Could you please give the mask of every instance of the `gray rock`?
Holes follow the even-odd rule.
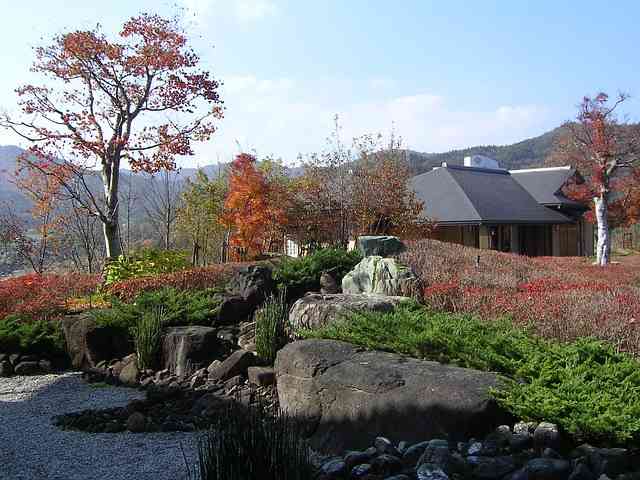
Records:
[[[270,367],[266,367],[252,366],[247,369],[247,374],[249,382],[255,385],[260,386],[267,386],[275,384],[275,370]]]
[[[370,464],[359,464],[353,467],[350,471],[351,472],[350,477],[351,478],[355,479],[364,477],[371,473],[372,467]]]
[[[46,359],[42,359],[38,361],[39,370],[44,373],[48,373],[52,371],[53,367],[51,361],[50,361]]]
[[[13,367],[11,363],[8,359],[6,359],[0,362],[0,377],[8,377],[12,375],[13,375]]]
[[[96,367],[98,363],[116,358],[122,358],[133,351],[133,345],[126,331],[115,327],[103,326],[98,326],[93,316],[87,313],[66,316],[60,321],[65,339],[67,350],[71,359],[72,366],[76,369],[83,370],[88,370]]]
[[[358,465],[364,464],[368,464],[368,463],[374,456],[367,452],[355,451],[351,451],[344,456],[344,460],[346,464],[348,470],[351,470]]]
[[[402,302],[409,301],[409,297],[392,297],[379,295],[349,294],[336,294],[332,295],[314,294],[307,294],[295,302],[290,311],[289,320],[294,331],[302,329],[323,327],[343,318],[350,313],[366,311],[387,312],[391,311]]]
[[[582,463],[578,463],[573,470],[568,479],[569,480],[595,480],[596,477],[586,464]]]
[[[467,457],[467,462],[471,467],[474,477],[481,479],[494,480],[503,477],[517,469],[517,465],[514,457],[507,455],[502,456],[493,457],[477,456],[471,456]]]
[[[387,257],[401,253],[406,249],[406,246],[400,241],[398,237],[392,236],[360,236],[357,240],[358,248],[363,255],[364,256],[378,256]]]
[[[391,258],[383,258],[379,256],[372,256],[363,258],[350,272],[346,274],[342,281],[342,292],[349,294],[375,294],[391,296],[412,296],[415,292],[418,282],[417,278],[410,268],[401,264],[398,260]]]
[[[16,366],[15,364],[14,371],[15,375],[31,375],[41,373],[40,370],[39,363],[36,361],[20,361]]]
[[[209,374],[209,379],[214,380],[224,381],[236,376],[241,375],[246,376],[248,368],[255,365],[256,357],[253,353],[245,350],[237,350],[212,371]]]
[[[488,393],[489,388],[500,386],[500,378],[493,374],[420,360],[384,352],[366,351],[344,342],[325,340],[304,340],[289,344],[279,351],[275,363],[279,403],[285,412],[308,421],[312,445],[321,450],[338,452],[348,448],[365,448],[381,431],[392,437],[415,441],[438,435],[449,435],[454,440],[488,432],[510,417],[497,406]]]
[[[541,450],[548,448],[557,449],[560,444],[560,434],[557,425],[547,422],[542,422],[534,429],[533,438],[534,447]]]
[[[372,472],[385,477],[396,474],[401,472],[403,467],[401,460],[397,456],[386,454],[380,454],[373,459],[370,463],[372,468]]]
[[[525,468],[531,480],[562,480],[567,478],[571,471],[571,464],[567,460],[544,458],[537,458],[529,461]]]
[[[320,278],[320,292],[323,294],[336,294],[340,292],[340,289],[335,279],[331,273],[327,272],[322,272]]]
[[[336,458],[328,461],[324,463],[321,467],[322,473],[330,477],[337,478],[345,474],[346,472],[346,465],[344,461],[340,458]]]
[[[269,295],[275,291],[275,283],[272,278],[271,269],[264,265],[251,265],[240,269],[235,273],[228,286],[228,290],[232,293],[240,296],[249,303],[250,306],[254,308],[260,305]]]
[[[134,412],[127,418],[126,425],[126,429],[134,433],[140,433],[145,431],[146,427],[146,417],[142,413],[138,412]]]
[[[513,430],[513,434],[533,435],[534,432],[538,425],[536,422],[519,422],[514,425]]]
[[[9,359],[10,363],[14,366],[18,364],[21,358],[21,354],[17,353],[15,353],[9,355]]]
[[[162,343],[162,368],[168,369],[171,373],[181,377],[190,375],[197,370],[208,365],[213,360],[224,353],[224,349],[218,339],[214,328],[201,326],[182,326],[167,328]]]
[[[119,381],[126,385],[137,385],[138,381],[140,377],[140,372],[138,367],[137,362],[135,358],[128,361],[124,366],[118,375]]]
[[[418,468],[416,473],[418,480],[448,480],[449,478],[447,474],[443,470],[437,466],[432,465],[428,464],[423,464]]]
[[[412,445],[407,448],[403,454],[402,460],[403,464],[407,467],[415,467],[422,456],[424,452],[429,445],[429,441],[425,441]]]

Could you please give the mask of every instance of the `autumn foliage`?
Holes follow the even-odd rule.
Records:
[[[528,257],[492,251],[479,250],[433,240],[410,242],[408,251],[401,256],[418,274],[423,284],[423,300],[435,309],[478,314],[485,319],[509,315],[517,324],[529,327],[536,333],[548,338],[571,340],[581,337],[594,337],[610,341],[623,350],[640,355],[640,266],[636,258],[636,264],[611,264],[605,268],[594,266],[589,258],[575,257]],[[480,266],[476,267],[476,257],[480,255]]]
[[[230,243],[233,259],[240,260],[255,258],[264,253],[270,244],[277,225],[285,224],[285,213],[283,208],[275,202],[278,197],[262,172],[257,168],[255,157],[247,154],[239,154],[232,164],[229,179],[229,190],[225,201],[223,217],[220,221],[231,230]]]

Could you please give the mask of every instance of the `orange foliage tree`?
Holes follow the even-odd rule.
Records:
[[[121,163],[125,160],[136,171],[154,172],[175,168],[175,155],[192,155],[191,141],[207,140],[215,130],[214,122],[222,117],[222,103],[218,94],[218,84],[209,73],[198,68],[199,58],[188,45],[188,39],[177,20],[144,14],[127,20],[116,39],[107,38],[98,25],[94,30],[69,32],[54,37],[52,44],[36,49],[36,58],[32,70],[49,80],[46,86],[27,85],[17,89],[22,114],[19,119],[5,114],[0,124],[31,142],[29,153],[22,158],[21,165],[25,175],[35,172],[51,177],[52,190],[37,193],[41,195],[61,195],[72,198],[84,207],[87,214],[97,217],[102,223],[107,257],[117,257],[121,252],[118,230],[118,188]],[[95,185],[99,173],[103,189],[100,193]]]
[[[277,191],[267,180],[263,172],[257,168],[255,156],[243,153],[238,155],[232,164],[229,179],[229,190],[225,201],[224,210],[221,221],[230,231],[230,246],[234,248],[232,256],[239,260],[245,260],[258,257],[270,246],[274,231],[278,226],[286,223],[284,209],[275,202],[280,202],[282,192]]]

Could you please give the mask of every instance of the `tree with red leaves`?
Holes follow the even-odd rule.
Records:
[[[51,196],[69,197],[80,203],[88,214],[98,217],[103,226],[107,257],[116,257],[121,254],[118,230],[118,197],[119,175],[122,162],[127,162],[134,171],[154,172],[175,169],[175,155],[192,155],[191,141],[208,140],[215,130],[214,123],[224,114],[218,92],[219,84],[209,73],[198,68],[200,59],[188,45],[188,39],[176,19],[166,19],[156,15],[143,14],[127,21],[116,39],[107,38],[99,25],[93,30],[65,33],[54,37],[51,45],[37,48],[33,70],[50,80],[46,86],[27,85],[17,89],[22,115],[19,119],[5,115],[0,124],[32,143],[28,153],[21,160],[19,171],[24,176],[35,173],[51,177],[51,190],[36,193],[42,197]],[[90,178],[99,172],[104,190],[100,195],[92,187]]]
[[[237,156],[232,164],[229,179],[229,189],[225,202],[221,223],[231,230],[230,245],[235,248],[234,257],[239,260],[245,260],[256,257],[263,253],[269,242],[269,234],[273,232],[275,226],[285,224],[284,209],[273,201],[281,196],[273,194],[272,189],[264,174],[256,166],[256,159],[251,155],[243,153]]]
[[[614,101],[610,101],[607,94],[600,93],[594,97],[583,97],[576,122],[566,124],[567,134],[561,139],[553,162],[569,163],[578,169],[585,178],[585,183],[569,185],[565,193],[572,198],[586,202],[593,201],[593,216],[597,225],[597,245],[596,250],[597,264],[603,266],[609,263],[611,248],[610,227],[636,221],[639,213],[637,203],[640,198],[637,179],[640,174],[640,130],[637,125],[627,124],[617,119],[617,108],[629,98],[626,94],[620,94]]]

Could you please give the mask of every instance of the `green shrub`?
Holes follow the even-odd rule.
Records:
[[[344,276],[363,258],[358,250],[348,251],[341,249],[322,249],[308,256],[292,259],[285,259],[274,269],[274,278],[280,288],[285,287],[291,291],[316,290],[320,289],[320,276],[323,271],[330,271],[339,284]]]
[[[135,278],[171,273],[188,268],[189,264],[184,253],[176,251],[147,248],[128,256],[121,255],[117,259],[110,262],[105,266],[105,282],[107,285],[124,280]]]
[[[156,366],[164,321],[164,312],[161,307],[157,307],[151,312],[144,312],[138,320],[136,325],[132,330],[137,357],[138,366],[141,370],[148,369],[152,369]]]
[[[309,480],[317,475],[310,459],[310,451],[303,439],[299,425],[293,420],[283,414],[272,416],[267,414],[261,409],[248,410],[234,403],[223,410],[207,435],[199,444],[199,479],[204,480],[250,480],[259,478],[263,480]]]
[[[183,325],[200,325],[211,326],[217,317],[222,300],[218,290],[212,289],[193,291],[184,291],[171,288],[164,288],[160,290],[142,293],[135,298],[133,303],[125,303],[116,299],[112,299],[112,309],[95,311],[94,315],[99,325],[113,327],[128,330],[135,326],[139,318],[146,314],[153,313],[155,309],[160,308],[164,311],[164,325],[168,326]]]
[[[16,315],[10,315],[0,321],[0,352],[5,353],[18,353],[42,355],[49,357],[59,357],[65,355],[65,343],[63,334],[59,323],[54,321],[34,320],[27,317]]]
[[[414,304],[399,307],[391,313],[362,313],[350,315],[348,319],[317,330],[299,332],[304,337],[327,338],[346,341],[368,348],[396,352],[408,355],[502,374],[512,380],[493,393],[498,402],[518,417],[526,420],[554,422],[579,441],[594,441],[612,444],[640,444],[640,363],[627,354],[616,352],[612,346],[593,339],[583,339],[569,343],[558,343],[534,337],[524,330],[514,327],[508,320],[484,321],[472,316],[431,312]]]
[[[270,296],[256,312],[254,318],[256,323],[255,330],[255,337],[256,351],[259,357],[265,361],[271,364],[275,361],[276,353],[280,349],[287,343],[288,337],[288,306],[286,300],[286,291],[282,290],[277,296]]]

